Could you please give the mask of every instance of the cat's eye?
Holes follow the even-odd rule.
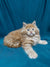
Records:
[[[26,30],[29,31],[29,29]]]
[[[35,28],[31,29],[34,30],[34,29]]]

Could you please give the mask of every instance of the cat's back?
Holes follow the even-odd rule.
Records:
[[[21,39],[21,29],[17,30],[11,32],[6,36],[5,37],[9,38],[9,37],[17,39]]]
[[[14,36],[18,35],[21,35],[21,29],[17,30],[16,30],[9,33],[8,35],[16,35]]]

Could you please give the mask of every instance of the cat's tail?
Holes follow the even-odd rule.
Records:
[[[21,46],[20,41],[17,40],[17,41],[11,37],[5,36],[4,39],[4,45],[12,48],[16,48]]]

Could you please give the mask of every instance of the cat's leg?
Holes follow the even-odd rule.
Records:
[[[33,49],[30,44],[24,44],[26,45],[22,46],[29,57],[29,58],[34,59],[35,59],[39,56],[37,54]]]
[[[39,40],[39,42],[37,43],[45,45],[49,43],[45,40]]]
[[[15,41],[12,46],[12,47],[16,48],[21,46],[21,45],[20,41]]]
[[[7,35],[4,39],[4,45],[6,45],[6,46],[15,48],[20,47],[20,41],[18,41],[10,37],[7,37]]]

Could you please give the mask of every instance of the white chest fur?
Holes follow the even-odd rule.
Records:
[[[34,45],[38,44],[39,40],[40,40],[40,36],[38,35],[31,37],[27,37],[26,39],[31,40],[35,43],[33,43]]]

